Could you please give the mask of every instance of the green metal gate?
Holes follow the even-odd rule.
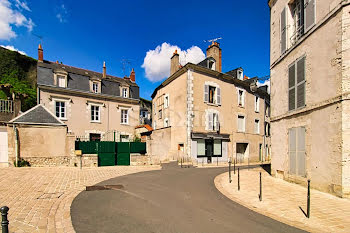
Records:
[[[128,142],[118,142],[117,145],[117,165],[130,165],[130,143]]]
[[[101,141],[103,142],[98,142],[98,166],[112,166],[116,165],[116,147],[115,142]]]

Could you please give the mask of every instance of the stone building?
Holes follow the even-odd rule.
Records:
[[[89,140],[99,140],[113,137],[117,131],[117,140],[126,141],[133,139],[135,126],[139,125],[139,116],[140,112],[139,99],[139,88],[135,81],[135,73],[133,69],[129,77],[119,78],[107,74],[105,62],[103,65],[103,72],[99,73],[93,71],[44,60],[42,47],[39,44],[38,55],[37,75],[38,97],[38,104],[41,104],[51,111],[62,121],[68,126],[68,131],[75,134],[77,137]]]
[[[175,51],[171,59],[170,77],[158,86],[152,95],[153,129],[148,141],[149,148],[148,152],[154,156],[158,156],[162,160],[170,160],[185,157],[189,158],[198,163],[227,162],[229,158],[234,158],[239,162],[258,161],[267,159],[265,147],[267,141],[265,135],[265,111],[268,105],[269,94],[262,88],[256,86],[257,78],[244,80],[243,69],[239,68],[226,73],[222,73],[222,52],[219,44],[215,42],[208,47],[206,59],[197,64],[188,63],[182,67],[179,62],[179,54]]]
[[[152,101],[144,99],[145,98],[140,98],[140,125],[144,125],[146,124],[151,126],[152,124]]]
[[[350,89],[349,74],[350,40],[350,2],[338,0],[271,0],[267,2],[271,9],[271,49],[270,53],[271,85],[271,94],[272,164],[272,174],[289,181],[304,184],[310,178],[312,187],[327,192],[340,196],[350,196],[350,103],[349,99]]]

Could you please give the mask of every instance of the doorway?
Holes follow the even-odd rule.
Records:
[[[207,160],[207,163],[211,163],[212,162],[213,152],[213,140],[211,139],[206,139],[205,142],[205,148]]]
[[[100,141],[101,137],[101,134],[90,133],[89,135],[90,139],[90,141]]]
[[[249,156],[248,151],[248,143],[236,143],[236,159],[237,163],[241,163],[245,162],[246,158],[247,160]]]

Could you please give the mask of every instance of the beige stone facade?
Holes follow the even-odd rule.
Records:
[[[340,196],[350,196],[350,125],[349,121],[350,111],[349,93],[350,87],[348,65],[350,40],[349,21],[349,2],[337,0],[305,0],[303,4],[296,0],[292,1],[284,0],[271,0],[269,4],[271,8],[271,91],[272,173],[276,176],[293,182],[305,184],[307,179],[311,179],[311,184],[314,188]]]
[[[229,158],[236,159],[240,162],[267,160],[269,156],[265,151],[270,151],[270,145],[265,149],[268,140],[265,136],[265,115],[268,98],[268,94],[259,88],[256,88],[254,80],[240,80],[229,73],[223,73],[218,71],[221,67],[221,53],[219,46],[216,42],[208,48],[207,59],[197,65],[189,63],[179,69],[159,86],[152,95],[153,101],[153,131],[151,137],[151,147],[154,154],[161,153],[166,157],[161,159],[176,159],[180,157],[191,157],[195,163],[222,162],[227,162]],[[239,116],[244,118],[243,129],[240,133],[237,126],[242,124],[238,122]],[[214,59],[210,54],[217,54]],[[170,70],[174,72],[174,66]],[[173,55],[172,59],[177,57]]]

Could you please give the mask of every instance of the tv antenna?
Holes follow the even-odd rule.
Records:
[[[224,38],[220,37],[217,37],[219,38],[216,38],[208,40],[204,40],[204,42],[215,42]]]
[[[32,33],[35,37],[39,38],[40,42],[40,44],[42,44],[43,38],[43,36],[35,34],[36,33]]]
[[[122,59],[121,62],[121,64],[123,72],[124,77],[128,75],[129,72],[130,74],[131,68],[131,63],[132,63],[130,59]]]

